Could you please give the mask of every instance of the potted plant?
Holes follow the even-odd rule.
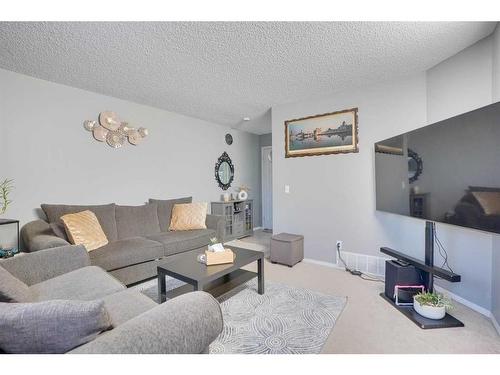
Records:
[[[4,214],[6,211],[9,205],[9,204],[13,202],[9,199],[9,195],[13,188],[13,183],[12,185],[13,180],[5,179],[4,181],[0,183],[0,215]]]
[[[444,318],[446,314],[446,308],[450,309],[453,308],[450,300],[439,293],[429,292],[424,292],[418,294],[414,296],[414,308],[416,312],[423,316],[427,318],[436,320]]]

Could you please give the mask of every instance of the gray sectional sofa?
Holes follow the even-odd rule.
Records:
[[[223,322],[219,304],[212,296],[204,292],[195,292],[186,294],[159,305],[135,289],[129,289],[101,268],[92,265],[89,255],[84,247],[72,245],[42,250],[33,253],[21,254],[9,259],[0,260],[0,277],[1,289],[11,297],[11,302],[37,302],[55,300],[103,301],[113,328],[101,333],[93,340],[71,350],[67,353],[207,353],[209,344],[221,333]],[[33,340],[39,330],[19,332],[27,335],[26,339]]]
[[[222,216],[207,215],[206,224],[208,229],[172,232],[168,231],[173,205],[180,203],[188,203],[192,201],[191,197],[167,200],[160,200],[150,199],[148,204],[137,206],[125,206],[113,204],[88,206],[45,204],[40,205],[46,216],[46,220],[36,220],[24,225],[21,231],[21,235],[26,251],[31,252],[61,246],[69,245],[60,217],[66,214],[89,210],[95,213],[108,239],[108,244],[89,253],[91,264],[103,268],[127,286],[158,275],[156,269],[158,260],[173,257],[183,252],[203,247],[209,243],[209,238],[216,236],[222,239],[223,221]]]

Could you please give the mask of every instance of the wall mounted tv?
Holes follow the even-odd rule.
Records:
[[[472,228],[491,232],[500,233],[500,102],[375,143],[376,204],[377,210]]]

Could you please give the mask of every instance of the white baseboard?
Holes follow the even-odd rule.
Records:
[[[462,297],[461,297],[438,285],[434,284],[434,289],[437,291],[446,295],[451,299],[456,301],[485,316],[492,319],[493,321],[493,316],[491,312],[485,308],[478,305]]]
[[[263,227],[254,227],[253,230],[254,231],[263,229]]]
[[[490,317],[490,318],[492,322],[493,325],[497,331],[497,332],[500,336],[500,325],[497,321],[495,317],[494,317],[492,313]]]
[[[337,263],[332,263],[324,261],[321,261],[309,258],[304,258],[303,261],[307,263],[315,264],[332,268],[343,270],[344,268],[339,266]]]

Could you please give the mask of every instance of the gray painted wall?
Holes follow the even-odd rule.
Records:
[[[82,90],[33,78],[0,69],[0,101],[1,105],[0,132],[3,159],[0,175],[15,178],[14,204],[5,216],[18,218],[25,222],[38,216],[34,210],[43,202],[86,204],[115,202],[119,204],[136,205],[141,204],[151,197],[164,198],[192,195],[195,201],[219,200],[222,193],[214,178],[214,168],[217,158],[226,150],[235,164],[235,176],[234,187],[247,183],[252,189],[250,193],[257,203],[255,217],[260,219],[260,159],[259,136],[233,129],[234,144],[230,146],[225,144],[224,135],[230,130],[226,127],[154,108]],[[102,110],[113,110],[132,124],[146,126],[150,131],[150,136],[138,147],[128,145],[120,149],[113,149],[102,143],[95,141],[82,125],[85,119],[94,119]]]
[[[305,234],[305,257],[328,262],[335,262],[335,239],[343,240],[346,251],[379,256],[379,246],[390,246],[422,259],[424,254],[424,221],[407,217],[379,212],[375,210],[374,164],[373,149],[374,142],[492,103],[492,38],[487,38],[426,72],[392,82],[343,92],[324,99],[290,104],[273,107],[272,115],[274,160],[273,169],[274,228],[276,232],[286,231]],[[338,110],[352,107],[359,107],[359,139],[360,153],[353,154],[284,159],[283,125],[285,120]],[[440,224],[437,227],[440,238],[450,255],[450,265],[463,276],[460,284],[441,282],[443,286],[460,296],[490,311],[492,298],[491,288],[492,234]],[[290,185],[290,194],[283,193],[285,184]]]
[[[270,133],[266,134],[260,135],[259,139],[260,141],[260,147],[272,146],[272,133]]]

